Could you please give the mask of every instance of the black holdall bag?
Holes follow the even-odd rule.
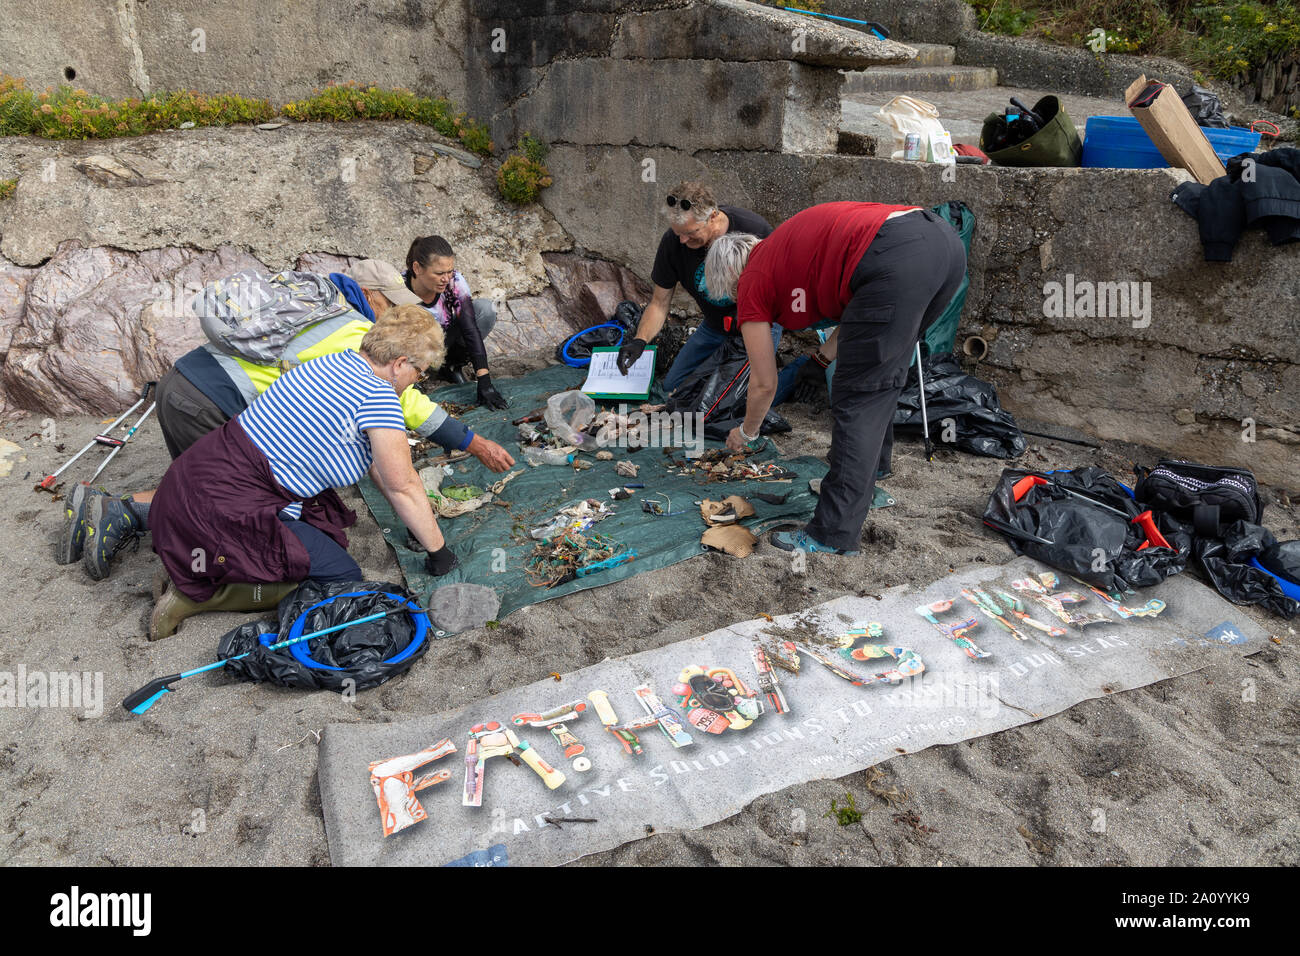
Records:
[[[1205,465],[1184,460],[1161,459],[1153,469],[1134,468],[1139,480],[1134,491],[1136,500],[1156,512],[1163,512],[1180,521],[1192,525],[1198,538],[1219,538],[1221,529],[1239,520],[1259,525],[1264,508],[1253,473],[1245,469]]]

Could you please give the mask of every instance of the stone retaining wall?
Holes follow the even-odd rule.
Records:
[[[739,0],[469,0],[468,59],[470,112],[489,121],[495,143],[512,146],[525,131],[541,134],[550,141],[582,144],[632,144],[788,151],[834,151],[837,134],[842,69],[861,69],[913,60],[915,49],[830,23]]]
[[[38,90],[64,82],[112,98],[137,96],[184,88],[206,93],[236,93],[271,99],[275,104],[302,97],[332,81],[372,83],[387,87],[406,87],[424,95],[442,95],[459,104],[465,99],[465,0],[312,0],[308,2],[266,2],[262,0],[39,0],[0,0],[0,71],[26,78],[30,87]]]

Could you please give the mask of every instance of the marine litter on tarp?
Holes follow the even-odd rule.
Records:
[[[332,724],[325,729],[318,774],[331,859],[335,865],[556,865],[664,830],[698,829],[734,814],[758,796],[811,780],[839,777],[904,753],[992,733],[1049,716],[1087,699],[1131,689],[1198,669],[1225,653],[1250,654],[1266,639],[1259,627],[1210,589],[1184,574],[1116,602],[1023,557],[1001,566],[971,565],[919,591],[895,587],[877,598],[845,596],[794,615],[746,621],[704,635],[511,690],[451,711],[385,725]],[[451,780],[418,795],[427,818],[385,838],[370,765],[417,753],[447,738],[458,748],[438,763],[454,770]],[[491,754],[522,751],[505,739],[507,730],[523,744],[524,761],[480,759],[484,740]],[[563,735],[549,726],[562,717]]]

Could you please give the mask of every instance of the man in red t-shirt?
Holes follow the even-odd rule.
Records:
[[[916,343],[957,292],[966,270],[965,249],[955,230],[935,214],[917,207],[837,201],[812,207],[793,216],[764,239],[735,233],[717,238],[710,248],[705,265],[707,286],[724,294],[732,291],[751,367],[745,421],[728,435],[728,447],[740,451],[757,437],[776,390],[778,372],[770,333],[773,323],[794,331],[829,319],[838,325],[814,357],[822,368],[837,360],[831,385],[832,437],[828,469],[812,521],[801,531],[772,533],[771,543],[783,549],[854,555],[870,505],[878,465]]]

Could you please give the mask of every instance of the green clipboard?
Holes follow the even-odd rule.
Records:
[[[657,357],[657,347],[649,344],[644,351],[643,355],[649,355],[652,363],[650,379],[645,393],[611,392],[586,392],[584,387],[584,392],[594,399],[612,401],[647,401],[654,384],[654,373],[653,364]],[[596,347],[592,349],[593,361],[595,356],[602,353],[618,353],[619,347]]]

